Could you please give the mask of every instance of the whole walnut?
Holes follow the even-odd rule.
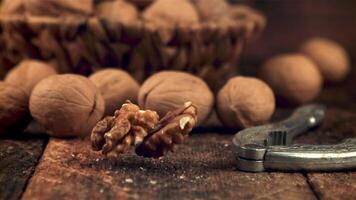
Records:
[[[116,109],[120,108],[121,105],[125,103],[126,100],[130,100],[132,102],[137,102],[137,98],[139,89],[139,84],[126,72],[122,70],[116,69],[105,69],[97,72],[90,76],[89,78],[99,89],[105,101],[105,115],[113,115]]]
[[[274,92],[284,103],[291,104],[302,104],[311,101],[317,97],[321,90],[323,83],[323,79],[319,71],[313,62],[307,57],[301,54],[285,54],[276,56],[266,61],[260,69],[259,72],[259,76],[272,88]]]
[[[43,80],[34,88],[30,98],[30,110],[31,114],[36,121],[46,129],[49,135],[58,137],[79,136],[83,137],[89,134],[96,123],[102,118],[104,111],[104,100],[96,86],[87,78],[79,75],[66,74],[64,75],[54,75]]]
[[[0,8],[1,12],[0,13],[2,16],[6,16],[15,14],[24,13],[25,8],[24,5],[24,1],[22,0],[4,0],[1,2],[1,6]]]
[[[193,0],[193,1],[202,21],[213,21],[218,22],[223,20],[230,19],[229,9],[230,9],[229,3],[225,0]]]
[[[192,3],[188,0],[157,0],[149,6],[143,13],[143,19],[148,22],[150,22],[160,27],[173,27],[177,25],[191,25],[199,22],[199,17],[197,12],[195,8]]]
[[[31,118],[29,113],[28,104],[29,98],[25,91],[19,88],[3,82],[0,82],[0,134],[8,133],[12,133],[17,131],[21,131],[29,122]]]
[[[146,109],[156,110],[161,117],[169,111],[177,109],[186,102],[191,101],[197,108],[198,112],[198,122],[200,123],[205,120],[210,113],[214,102],[213,94],[207,85],[202,79],[187,73],[175,71],[163,71],[153,75],[145,81],[139,91],[138,101],[141,108]]]
[[[135,6],[128,2],[123,0],[116,0],[112,1],[104,1],[100,3],[96,6],[96,14],[99,18],[104,19],[109,21],[120,22],[126,24],[137,21],[138,20],[138,16],[139,14],[137,9]]]
[[[1,10],[3,15],[22,15],[26,14],[32,16],[47,16],[56,17],[65,15],[88,16],[93,13],[93,0],[4,0]]]
[[[265,83],[259,79],[237,76],[229,80],[218,93],[217,100],[217,107],[218,115],[223,124],[228,127],[235,128],[245,128],[263,124],[267,122],[271,117],[274,112],[275,108],[275,98],[273,92],[269,86]]]
[[[42,80],[47,77],[57,74],[56,70],[51,66],[45,63],[39,61],[33,60],[25,60],[21,62],[8,73],[5,78],[5,82],[24,89],[28,95],[30,95],[32,91],[36,84],[37,84]]]
[[[324,38],[312,38],[303,43],[300,49],[301,53],[305,54],[307,56],[316,64],[320,71],[326,81],[337,82],[343,80],[347,75],[350,70],[350,60],[349,56],[346,51],[341,45],[334,41]]]

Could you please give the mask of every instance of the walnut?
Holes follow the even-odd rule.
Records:
[[[199,22],[199,17],[195,8],[192,3],[188,0],[157,0],[147,8],[143,13],[143,19],[148,22],[151,22],[156,25],[160,27],[170,27],[178,25],[191,25]]]
[[[260,69],[259,71],[259,75],[272,89],[276,95],[283,103],[292,104],[302,104],[311,101],[317,97],[320,92],[322,87],[323,81],[322,77],[319,71],[315,65],[310,59],[305,56],[301,54],[285,54],[276,56],[266,61]]]
[[[195,5],[202,21],[212,21],[217,22],[230,19],[230,15],[229,11],[230,7],[229,3],[225,0],[192,0]]]
[[[24,1],[22,0],[3,0],[1,3],[1,12],[0,12],[2,16],[4,16],[16,14],[24,13],[25,8],[24,5]]]
[[[163,156],[166,151],[175,151],[175,144],[181,144],[188,136],[188,135],[197,124],[197,108],[190,102],[186,102],[183,107],[179,108],[173,112],[169,112],[160,120],[158,124],[136,149],[136,154],[140,156],[157,158]]]
[[[83,136],[88,135],[96,123],[102,118],[104,111],[104,100],[96,86],[87,78],[79,75],[66,74],[64,75],[54,75],[47,78],[38,83],[31,94],[30,101],[30,108],[31,114],[36,121],[47,130],[47,133],[52,136],[60,137],[77,136]]]
[[[115,0],[113,1],[104,1],[100,3],[96,6],[96,14],[99,18],[115,22],[120,22],[126,24],[137,21],[138,20],[138,16],[139,14],[137,9],[135,6],[128,2],[123,0]]]
[[[33,60],[25,60],[21,62],[7,74],[5,78],[5,82],[24,89],[29,96],[36,84],[40,82],[43,79],[52,75],[55,75],[56,73],[55,69],[51,66],[45,63],[39,61]]]
[[[205,82],[201,79],[188,73],[175,71],[164,71],[155,74],[145,81],[139,91],[138,99],[140,107],[157,111],[161,117],[169,111],[177,109],[187,101],[192,101],[199,111],[198,114],[198,121],[203,122],[211,112],[214,102],[214,98],[213,94]]]
[[[136,153],[141,156],[150,157],[158,157],[163,156],[164,152],[168,150],[173,150],[175,145],[182,143],[196,124],[197,120],[197,108],[190,102],[185,103],[183,107],[168,113],[160,121],[158,115],[155,111],[147,110],[142,110],[136,105],[128,101],[120,108],[122,109],[116,111],[114,116],[109,116],[100,121],[92,130],[91,139],[93,149],[97,151],[101,150],[104,155],[111,159],[117,158],[120,154],[128,152],[132,146],[136,147]]]
[[[0,82],[0,134],[10,133],[13,134],[14,132],[21,131],[29,122],[31,118],[30,117],[28,106],[28,96],[25,91],[19,88],[3,82]]]
[[[238,76],[229,80],[223,88],[219,92],[217,98],[217,106],[218,116],[225,126],[233,128],[240,128],[240,129],[263,124],[267,122],[270,118],[274,112],[275,108],[275,98],[273,93],[269,86],[260,80],[255,78],[242,77]]]
[[[90,76],[89,78],[99,89],[105,101],[105,115],[112,115],[118,107],[119,108],[127,99],[133,102],[137,102],[137,98],[139,89],[139,84],[126,72],[122,70],[116,69],[105,69],[97,72]]]
[[[140,144],[147,135],[149,131],[153,129],[158,122],[159,118],[158,114],[154,111],[148,110],[142,110],[136,105],[128,101],[127,103],[123,104],[121,108],[114,113],[116,114],[112,117],[106,117],[95,126],[92,131],[91,136],[92,145],[95,150],[102,150],[102,153],[106,155],[107,157],[112,159],[129,150],[131,146]]]
[[[2,14],[13,15],[22,15],[27,14],[31,16],[47,16],[56,17],[66,15],[71,15],[88,16],[93,13],[93,0],[5,0],[4,5],[1,10],[2,10]]]
[[[303,43],[300,49],[301,53],[305,54],[307,56],[314,62],[321,72],[321,73],[326,81],[335,82],[342,81],[346,77],[350,70],[350,60],[349,56],[346,51],[341,45],[334,41],[324,38],[312,38]]]

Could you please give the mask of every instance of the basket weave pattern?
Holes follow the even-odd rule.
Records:
[[[172,30],[166,30],[158,29],[142,22],[138,22],[130,25],[110,22],[101,20],[96,17],[84,18],[70,18],[36,17],[13,16],[0,19],[0,41],[1,45],[0,64],[8,70],[24,58],[32,58],[55,62],[60,72],[72,72],[86,75],[103,67],[120,67],[130,72],[137,80],[141,81],[148,76],[157,71],[164,70],[184,70],[208,79],[211,74],[217,76],[227,69],[231,69],[230,64],[236,61],[247,38],[260,33],[263,28],[264,24],[250,16],[257,14],[246,12],[239,16],[244,20],[237,20],[228,24],[202,23],[195,26],[184,27],[180,26]]]

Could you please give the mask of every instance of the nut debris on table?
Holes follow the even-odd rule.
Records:
[[[173,151],[176,144],[181,144],[191,131],[197,122],[197,109],[191,102],[187,102],[181,107],[173,111],[169,112],[160,120],[158,115],[155,111],[149,110],[142,110],[136,105],[128,101],[117,111],[116,111],[114,116],[109,116],[98,122],[96,126],[92,129],[91,139],[93,150],[100,151],[110,159],[115,159],[121,154],[129,151],[131,146],[136,147],[136,154],[145,157],[153,157],[155,158],[163,156],[166,150]]]

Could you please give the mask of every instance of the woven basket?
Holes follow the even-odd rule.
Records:
[[[216,79],[223,80],[226,74],[232,74],[244,43],[250,38],[258,34],[263,30],[265,23],[264,18],[251,9],[240,9],[236,8],[235,21],[228,23],[221,24],[211,23],[202,23],[195,26],[184,27],[180,26],[174,28],[173,34],[165,34],[168,30],[158,29],[142,22],[125,25],[101,20],[96,17],[84,18],[26,17],[22,16],[0,17],[0,41],[1,45],[0,62],[6,71],[25,58],[32,58],[55,62],[58,69],[61,73],[72,72],[87,75],[103,67],[118,67],[129,71],[138,81],[142,81],[152,73],[162,70],[181,70],[193,73],[211,82],[213,80],[216,86]]]

